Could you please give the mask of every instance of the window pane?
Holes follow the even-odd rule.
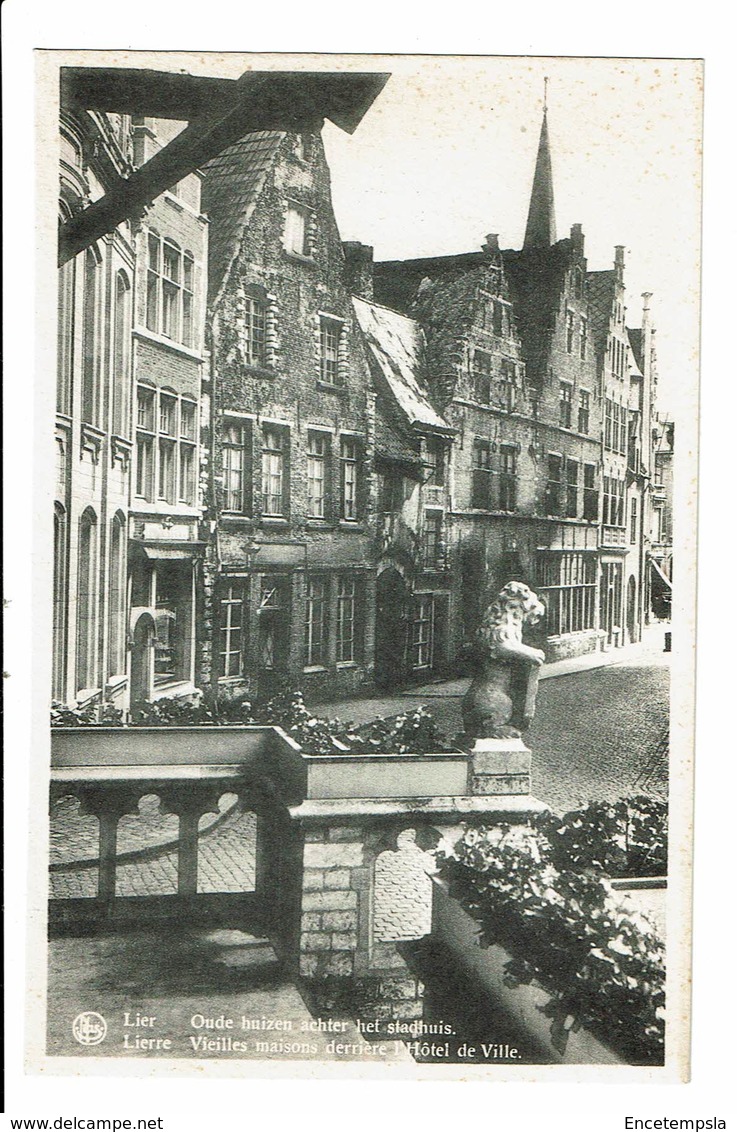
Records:
[[[337,648],[336,653],[338,662],[351,662],[355,660],[355,627],[356,605],[356,583],[354,579],[349,577],[340,577],[338,581],[337,632]]]
[[[329,319],[322,318],[320,328],[321,338],[320,375],[323,382],[332,385],[339,385],[339,348],[342,329],[342,323]]]
[[[306,633],[306,666],[322,665],[326,662],[327,652],[326,625],[327,601],[327,579],[318,577],[311,577],[307,583],[305,635]]]
[[[246,364],[263,367],[266,363],[266,305],[263,301],[247,296],[245,300],[243,331],[243,348]]]
[[[341,441],[342,483],[342,519],[347,520],[355,520],[357,516],[357,466],[358,454],[357,443],[353,438],[343,437]]]
[[[326,477],[326,468],[328,449],[327,439],[323,434],[315,433],[309,433],[308,439],[307,479],[308,483],[308,515],[312,517],[321,518],[325,517]]]
[[[265,425],[263,433],[262,464],[262,510],[265,515],[279,516],[283,515],[283,437],[281,431]]]

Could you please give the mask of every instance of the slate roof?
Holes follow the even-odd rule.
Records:
[[[423,467],[417,448],[417,439],[414,445],[394,419],[397,413],[392,413],[390,407],[380,399],[377,403],[375,423],[375,449],[377,459],[401,465],[409,472],[421,476]]]
[[[397,403],[410,424],[419,428],[427,427],[449,433],[452,429],[431,404],[420,382],[424,341],[422,330],[416,321],[385,307],[354,297],[353,301],[357,319],[376,368],[384,379]]]
[[[642,334],[641,328],[627,328],[628,335],[631,349],[637,366],[641,374],[643,371]]]
[[[284,133],[263,131],[248,134],[204,166],[206,174],[202,189],[202,210],[210,217],[208,284],[208,301],[211,306],[216,302],[231,265],[238,252],[243,231],[252,213],[268,173],[272,166]]]
[[[586,273],[591,323],[591,332],[597,354],[606,350],[607,340],[615,290],[616,275],[614,269]]]

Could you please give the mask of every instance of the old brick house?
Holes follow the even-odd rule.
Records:
[[[207,166],[203,202],[211,223],[208,328],[211,357],[205,387],[210,406],[206,445],[207,518],[214,532],[205,565],[201,663],[201,681],[227,695],[267,695],[285,676],[302,687],[308,697],[350,693],[372,676],[374,646],[375,550],[374,400],[366,355],[344,275],[344,255],[332,208],[329,173],[320,136],[270,132],[250,135]]]

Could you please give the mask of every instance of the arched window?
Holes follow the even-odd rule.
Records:
[[[95,426],[99,425],[99,375],[100,353],[99,318],[100,261],[95,251],[90,248],[85,254],[82,358],[82,418],[84,422]]]
[[[119,512],[112,518],[109,557],[109,613],[108,636],[108,676],[113,677],[125,673],[125,640],[127,559],[125,531],[125,517]]]
[[[71,413],[72,384],[74,357],[74,310],[76,267],[76,262],[74,257],[65,263],[59,271],[58,278],[57,365],[57,412],[67,415]]]
[[[80,519],[78,557],[77,600],[77,657],[76,680],[77,690],[94,688],[97,682],[97,518],[92,508],[87,508]]]
[[[116,275],[115,294],[112,391],[113,418],[112,425],[113,432],[118,436],[129,437],[130,417],[130,341],[131,329],[130,284],[126,272],[120,271]]]
[[[67,595],[67,518],[65,508],[56,502],[54,506],[53,581],[53,597],[52,686],[52,695],[55,700],[61,701],[65,700],[66,647]]]
[[[148,252],[146,326],[150,331],[193,348],[195,338],[194,319],[194,255],[189,251],[184,251],[170,238],[163,239],[153,230],[148,236]]]

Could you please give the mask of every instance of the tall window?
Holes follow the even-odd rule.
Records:
[[[155,391],[146,387],[139,386],[137,393],[136,469],[136,495],[149,501],[153,501],[154,447],[155,421]]]
[[[596,466],[593,464],[584,464],[584,471],[583,504],[583,516],[586,520],[594,522],[598,521],[599,500],[598,495],[598,490],[596,482]]]
[[[249,510],[247,499],[247,455],[250,444],[250,428],[243,423],[225,422],[223,430],[222,455],[223,461],[223,470],[224,510],[245,513]]]
[[[511,445],[500,445],[499,470],[499,510],[513,512],[517,509],[517,454],[516,447]]]
[[[604,440],[604,446],[608,449],[612,448],[613,439],[614,417],[614,404],[611,398],[605,398]]]
[[[474,399],[482,404],[489,405],[491,401],[491,355],[483,350],[474,350],[472,365],[472,382]]]
[[[575,319],[574,312],[570,310],[567,310],[566,317],[566,349],[568,353],[573,353],[574,346],[575,326]]]
[[[336,658],[339,663],[346,663],[356,661],[356,579],[351,576],[339,576],[337,582]]]
[[[179,470],[178,497],[179,501],[189,505],[194,505],[196,501],[197,489],[196,432],[197,425],[196,416],[196,404],[183,399],[180,403],[179,450]]]
[[[578,431],[582,433],[588,433],[590,421],[590,392],[583,390],[579,394],[578,421]]]
[[[147,296],[146,315],[146,325],[149,330],[157,333],[159,329],[159,308],[161,277],[161,240],[155,233],[149,233],[148,238]]]
[[[130,303],[130,284],[125,272],[119,271],[116,276],[115,290],[112,393],[112,429],[117,436],[129,437],[129,410],[130,368],[129,363],[131,326]]]
[[[559,423],[564,428],[570,429],[572,424],[572,404],[573,386],[568,382],[561,382],[559,394]]]
[[[565,463],[566,487],[566,509],[565,513],[567,517],[572,518],[577,517],[578,511],[578,474],[579,466],[577,461],[568,458]]]
[[[67,602],[67,526],[65,509],[57,502],[54,507],[53,552],[53,621],[52,694],[54,699],[61,701],[65,699],[65,684],[67,645],[66,636]]]
[[[271,425],[264,425],[262,436],[262,453],[261,457],[262,473],[262,513],[267,516],[284,516],[286,503],[284,490],[285,472],[284,464],[285,450],[285,432],[283,428]]]
[[[335,319],[321,316],[320,321],[320,379],[323,383],[333,386],[341,386],[340,359],[340,347],[343,323]]]
[[[81,516],[79,528],[77,593],[77,657],[76,686],[78,690],[95,688],[97,683],[97,607],[98,593],[97,570],[97,519],[94,511],[89,507]]]
[[[491,445],[489,441],[478,439],[474,441],[471,493],[471,508],[490,510],[492,505],[491,501],[492,497],[491,489],[492,481]]]
[[[636,497],[632,497],[630,503],[630,544],[635,545],[637,541],[637,501]]]
[[[548,471],[546,495],[546,509],[548,515],[557,516],[561,514],[562,496],[562,457],[554,454],[548,454]]]
[[[509,359],[503,358],[501,362],[502,398],[502,405],[505,410],[513,413],[516,407],[517,395],[517,371],[516,364]]]
[[[356,520],[358,516],[358,459],[359,455],[358,442],[355,438],[343,436],[340,441],[341,479],[341,519],[348,521]]]
[[[586,318],[582,317],[581,316],[579,324],[579,354],[581,359],[586,359],[587,343],[587,335],[588,331]]]
[[[297,205],[291,204],[287,208],[284,238],[284,244],[287,252],[301,256],[307,257],[311,255],[310,224],[310,214],[308,210]]]
[[[547,608],[547,630],[550,635],[560,635],[594,628],[594,618],[596,575],[596,556],[592,553],[540,552],[537,563],[538,593]]]
[[[244,359],[248,365],[264,367],[266,363],[266,302],[253,296],[247,295],[244,301],[242,341]]]
[[[438,568],[442,563],[442,553],[443,511],[433,509],[425,511],[423,531],[423,560],[426,568]]]
[[[127,559],[125,529],[125,517],[121,514],[116,514],[111,522],[109,561],[109,614],[108,637],[108,676],[112,677],[125,673],[126,664],[125,632]]]
[[[241,676],[243,671],[245,620],[245,580],[235,579],[226,583],[221,591],[219,601],[219,675],[224,678]]]
[[[429,594],[416,596],[411,627],[410,657],[413,670],[431,667],[433,662],[434,612],[433,597]]]
[[[166,337],[179,341],[180,335],[180,298],[182,282],[181,275],[182,266],[181,259],[181,253],[178,247],[166,239],[163,244],[162,303],[162,310],[161,333]]]
[[[319,432],[308,432],[307,476],[308,496],[308,516],[314,518],[326,518],[326,508],[329,450],[329,438],[326,434]]]
[[[182,305],[182,341],[185,346],[194,347],[194,259],[190,253],[185,252],[183,256],[183,278],[181,299]]]
[[[57,412],[67,414],[71,412],[72,383],[74,359],[74,330],[75,326],[74,313],[76,269],[76,260],[72,258],[66,262],[59,271],[58,280],[57,364]]]
[[[82,418],[84,422],[95,426],[99,424],[99,380],[100,356],[99,311],[100,263],[94,250],[89,247],[85,254],[82,360]]]
[[[194,258],[191,252],[181,250],[172,239],[163,239],[151,231],[148,237],[148,253],[146,307],[146,325],[149,330],[189,347],[194,345]]]
[[[324,666],[327,660],[327,620],[328,586],[327,578],[320,576],[311,576],[307,580],[305,635],[305,663],[306,667],[317,666]]]
[[[177,398],[161,392],[159,399],[158,497],[168,503],[173,504],[176,500],[176,420]]]

